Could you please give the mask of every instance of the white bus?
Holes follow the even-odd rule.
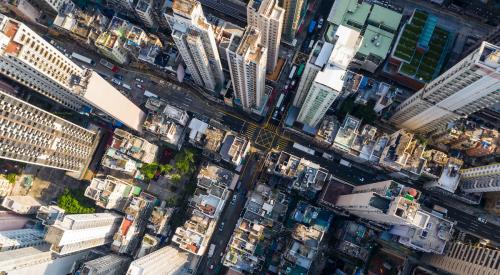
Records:
[[[294,143],[293,145],[293,149],[294,148],[301,151],[306,153],[310,155],[315,155],[315,150],[309,148],[298,143]]]
[[[289,75],[289,79],[293,79],[294,76],[296,71],[297,67],[298,66],[294,65],[291,70]]]
[[[82,55],[79,54],[75,52],[73,52],[71,56],[72,58],[85,63],[90,65],[95,66],[95,62],[91,59]]]
[[[144,96],[149,98],[150,97],[157,98],[159,97],[155,94],[147,90],[145,90],[144,95]]]

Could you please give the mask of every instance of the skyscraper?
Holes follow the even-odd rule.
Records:
[[[118,227],[122,218],[120,215],[112,213],[96,213],[94,214],[86,214],[66,215],[63,220],[56,223],[48,228],[45,240],[52,245],[50,250],[60,255],[64,255],[110,243],[113,239],[112,238]]]
[[[301,22],[302,17],[306,2],[305,0],[283,0],[283,7],[285,11],[283,27],[283,31],[282,38],[289,43],[291,43],[295,37],[295,35]]]
[[[0,74],[20,83],[42,94],[68,108],[78,112],[96,109],[95,113],[107,119],[111,117],[123,123],[134,130],[140,131],[145,114],[126,97],[94,71],[80,67],[36,33],[21,22],[0,14]]]
[[[65,170],[70,171],[79,171],[85,168],[85,167],[92,157],[97,140],[97,134],[56,116],[6,93],[0,90],[0,158]]]
[[[109,254],[102,257],[89,261],[85,262],[80,269],[80,274],[85,275],[121,275],[125,273],[131,260],[129,257],[115,254]]]
[[[0,252],[33,246],[37,246],[45,244],[44,237],[44,231],[37,229],[17,229],[19,230],[0,231]]]
[[[234,93],[235,98],[245,111],[249,112],[261,108],[265,89],[265,79],[267,55],[267,49],[261,42],[260,32],[255,27],[247,27],[242,37],[237,37],[232,40],[231,44],[227,50],[227,56]]]
[[[158,250],[136,260],[131,263],[126,275],[136,275],[159,274],[183,274],[188,270],[185,267],[188,263],[189,254],[187,252],[181,251],[172,246],[167,246]]]
[[[279,49],[283,24],[284,12],[283,8],[279,7],[277,0],[253,0],[248,3],[247,10],[247,24],[258,29],[261,35],[262,43],[267,49],[267,59],[266,68],[268,72],[272,72],[275,68],[279,53]]]
[[[417,132],[427,133],[444,126],[448,123],[500,102],[500,47],[484,41],[481,46],[457,64],[438,77],[398,106],[390,121],[397,126]]]
[[[493,192],[500,191],[500,163],[493,164],[482,166],[465,169],[460,170],[461,180],[460,178],[461,189],[465,192]]]
[[[214,91],[222,87],[224,80],[221,64],[212,26],[205,18],[200,3],[195,0],[175,0],[172,7],[173,11],[172,15],[165,15],[172,31],[172,37],[195,83],[206,88],[207,90]]]

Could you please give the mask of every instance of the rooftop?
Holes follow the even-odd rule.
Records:
[[[334,141],[334,146],[340,149],[345,150],[350,150],[352,144],[359,128],[361,124],[361,120],[349,115],[348,114],[345,118],[343,123],[336,135]]]
[[[212,164],[208,164],[203,166],[200,171],[197,177],[198,185],[206,188],[211,185],[214,184],[221,187],[227,188],[231,187],[234,182],[238,180],[238,175],[226,169],[216,165]]]
[[[370,12],[371,4],[366,3],[357,4],[360,2],[356,0],[338,0],[335,1],[329,14],[327,20],[335,25],[348,25],[360,30],[364,26]]]
[[[392,32],[396,32],[399,26],[400,22],[402,18],[402,14],[384,7],[374,4],[369,17],[368,18],[369,23],[380,28],[385,29]]]
[[[394,36],[392,33],[386,31],[371,25],[368,25],[363,36],[363,40],[361,46],[358,51],[362,55],[368,56],[371,54],[376,56],[381,59],[385,59],[391,47]]]

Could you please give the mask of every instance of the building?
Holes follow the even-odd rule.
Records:
[[[36,216],[37,219],[42,221],[42,224],[46,226],[53,225],[55,222],[60,221],[64,218],[65,212],[65,210],[55,205],[52,205],[48,206],[43,206],[39,208],[37,213]]]
[[[127,64],[130,60],[128,52],[123,46],[125,38],[126,33],[129,28],[129,23],[126,21],[115,16],[110,22],[107,30],[101,33],[95,42],[95,45],[98,49],[101,54],[119,64]]]
[[[400,22],[402,18],[402,14],[376,4],[370,4],[367,2],[352,0],[343,0],[339,1],[335,1],[329,14],[327,20],[331,25],[326,34],[327,41],[332,43],[335,39],[335,32],[341,25],[363,33],[361,44],[352,61],[351,67],[365,70],[373,73],[385,60],[390,51],[392,43],[396,35]]]
[[[346,221],[340,225],[339,229],[335,231],[335,237],[337,241],[335,249],[341,253],[349,256],[353,258],[358,259],[366,263],[371,253],[371,248],[373,247],[376,237],[376,233],[371,229],[362,224],[352,221]]]
[[[327,64],[325,64],[322,70],[318,72],[313,80],[298,114],[297,121],[308,126],[315,128],[323,118],[327,111],[342,92],[346,78],[346,70],[355,54],[359,46],[359,42],[360,32],[340,25],[336,32],[337,40],[329,57]]]
[[[153,196],[143,192],[140,196],[134,197],[132,199],[128,205],[124,210],[125,215],[123,218],[121,223],[113,237],[113,241],[111,245],[111,250],[120,254],[128,254],[132,256],[135,252],[142,239],[148,221],[153,209],[156,198]]]
[[[460,174],[461,178],[460,182],[462,190],[466,192],[493,192],[500,191],[500,163],[493,164],[465,169],[460,170]]]
[[[427,133],[443,127],[448,123],[500,102],[500,95],[498,91],[500,87],[499,73],[500,63],[500,47],[484,42],[481,46],[467,57],[441,75],[398,106],[390,121],[399,127],[419,132]]]
[[[459,171],[463,163],[462,159],[450,158],[441,166],[440,164],[437,168],[437,175],[432,175],[433,169],[435,165],[430,164],[426,163],[426,169],[429,168],[431,169],[427,175],[431,174],[431,177],[435,178],[437,176],[438,178],[432,181],[427,182],[424,186],[425,188],[430,189],[441,188],[439,189],[445,190],[451,193],[455,193],[459,184],[460,175]]]
[[[10,1],[6,3],[3,4],[19,17],[26,21],[30,21],[33,23],[37,22],[37,21],[41,16],[41,12],[27,0],[16,0],[14,1]]]
[[[155,251],[159,247],[160,241],[160,239],[149,234],[145,234],[139,247],[136,251],[135,258],[140,258]]]
[[[329,147],[333,144],[335,136],[336,136],[339,129],[339,124],[335,116],[325,116],[320,125],[316,134],[314,138],[314,141],[318,143],[323,147]]]
[[[296,34],[305,14],[307,1],[301,0],[285,0],[282,2],[282,6],[285,12],[284,16],[283,25],[282,39],[288,43],[292,43],[293,39],[294,39]]]
[[[29,217],[21,215],[16,214],[11,211],[8,211],[0,210],[0,231],[16,230],[25,228],[31,221]]]
[[[108,6],[115,8],[122,9],[126,12],[130,12],[134,10],[134,0],[108,0],[107,2]]]
[[[414,134],[404,130],[399,130],[388,137],[388,141],[386,142],[380,157],[379,165],[381,166],[397,172],[404,170],[417,175],[420,175],[424,168],[426,163],[426,159],[422,157],[425,148],[425,144],[414,138]]]
[[[140,162],[145,163],[151,163],[155,161],[157,156],[158,150],[158,146],[149,142],[141,137],[135,136],[121,129],[115,129],[112,142],[108,150],[112,149],[120,152]]]
[[[445,59],[452,45],[455,36],[446,24],[439,24],[439,17],[422,10],[415,9],[409,21],[405,23],[401,29],[387,63],[384,67],[384,73],[393,79],[402,84],[415,90],[421,89],[427,83],[428,83],[438,76],[444,64]]]
[[[352,214],[361,218],[379,223],[393,225],[409,225],[420,228],[425,228],[429,219],[429,214],[420,211],[420,205],[416,201],[419,195],[415,189],[405,187],[398,183],[388,180],[354,187],[352,194],[344,195],[339,196],[335,206],[344,208]]]
[[[308,59],[307,63],[306,63],[293,102],[293,106],[300,108],[304,101],[318,72],[322,71],[327,64],[333,50],[333,44],[326,42],[322,40],[318,40],[315,44]]]
[[[267,49],[262,42],[260,31],[253,27],[247,27],[242,37],[234,38],[226,52],[234,93],[234,99],[236,104],[241,106],[245,111],[249,112],[253,111],[259,114],[264,104],[266,64],[267,56]]]
[[[500,251],[496,249],[472,245],[459,242],[454,242],[449,244],[444,255],[424,255],[422,260],[427,264],[446,272],[459,275],[476,274],[482,274],[489,275],[498,274],[498,263],[500,260]]]
[[[250,149],[251,145],[249,141],[245,137],[239,136],[233,133],[228,132],[224,138],[223,142],[220,149],[220,153],[222,160],[223,160],[237,167],[242,164]]]
[[[133,185],[129,183],[114,177],[108,174],[105,178],[94,177],[91,181],[90,185],[88,185],[85,191],[84,195],[89,198],[95,201],[96,205],[105,209],[112,209],[120,211],[123,211],[125,207],[129,204],[131,197],[135,194],[140,193],[140,188]]]
[[[72,272],[74,267],[75,262],[83,260],[88,256],[89,252],[85,251],[78,252],[65,256],[58,256],[49,250],[49,245],[42,245],[44,246],[32,247],[28,247],[0,253],[0,272],[3,274],[15,275],[36,274],[68,274]]]
[[[69,171],[80,172],[85,171],[92,157],[99,138],[95,132],[86,129],[61,118],[6,93],[0,90],[0,158],[64,170]]]
[[[151,214],[147,228],[148,232],[158,236],[167,236],[169,229],[170,229],[169,222],[172,217],[174,213],[174,208],[170,208],[158,206],[156,206]]]
[[[80,269],[80,274],[85,275],[122,275],[127,271],[129,263],[131,262],[131,259],[125,256],[113,254],[109,254],[90,261],[85,262]]]
[[[57,13],[61,9],[63,5],[69,2],[71,0],[43,0],[39,1],[42,6],[46,7],[50,7],[52,14],[53,12]]]
[[[207,8],[213,9],[225,15],[236,19],[244,25],[245,25],[247,18],[247,5],[246,1],[240,0],[230,0],[226,1],[212,0],[200,0],[199,2],[204,6],[209,7]]]
[[[135,11],[137,15],[141,20],[146,27],[151,28],[155,27],[156,24],[154,18],[153,13],[154,11],[153,0],[139,0],[136,5],[135,7]]]
[[[35,214],[41,206],[40,202],[34,198],[30,196],[6,196],[2,202],[2,207],[12,211],[18,214],[27,215]]]
[[[130,275],[165,274],[188,274],[190,255],[187,253],[179,250],[172,246],[166,246],[145,256],[135,260],[131,263],[126,274]]]
[[[262,268],[266,258],[263,247],[268,247],[271,243],[279,234],[283,227],[282,222],[287,210],[288,206],[287,196],[276,190],[272,190],[269,186],[262,184],[258,184],[250,194],[245,204],[242,216],[239,219],[229,242],[227,251],[223,259],[223,265],[235,270],[252,274],[258,273]]]
[[[62,221],[57,222],[49,227],[45,237],[45,241],[51,244],[51,251],[52,251],[59,255],[64,255],[103,245],[107,244],[112,242],[112,236],[118,228],[121,219],[120,215],[112,213],[97,213],[95,214],[86,214],[66,215]]]
[[[203,155],[215,161],[220,161],[222,157],[221,157],[219,153],[223,143],[224,138],[226,135],[226,131],[220,128],[221,124],[213,120],[207,123],[196,118],[192,118],[188,125],[189,135],[189,142],[196,147],[203,150]]]
[[[6,16],[2,15],[0,19],[0,73],[5,76],[38,92],[69,109],[79,112],[91,112],[96,109],[94,113],[107,120],[116,120],[135,130],[140,131],[145,114],[126,97],[94,71],[79,66],[35,32],[22,23]],[[107,91],[104,97],[102,90]]]
[[[500,26],[498,26],[495,28],[487,34],[479,39],[473,44],[467,47],[464,47],[464,49],[461,55],[462,57],[466,57],[467,56],[473,51],[480,47],[483,41],[486,41],[492,44],[496,45],[500,45]]]
[[[37,246],[45,244],[44,237],[45,233],[43,230],[33,229],[17,229],[19,230],[0,231],[0,252],[22,248],[26,247]]]
[[[500,215],[500,192],[488,192],[484,194],[484,198],[485,204],[484,209],[490,213],[491,213],[495,215]]]
[[[343,123],[334,139],[333,143],[333,147],[339,150],[346,152],[350,152],[350,151],[359,128],[361,124],[361,120],[358,119],[350,115],[346,115]]]
[[[267,49],[267,55],[266,70],[270,72],[274,71],[277,61],[279,55],[279,51],[282,32],[283,27],[284,9],[278,6],[278,0],[253,0],[248,3],[247,10],[247,25],[258,29],[261,36],[261,42]]]
[[[175,0],[172,7],[173,11],[172,15],[167,15],[167,20],[172,31],[172,37],[192,78],[197,85],[201,86],[210,91],[216,92],[222,88],[224,81],[222,67],[217,48],[213,27],[205,18],[200,3],[195,0]]]

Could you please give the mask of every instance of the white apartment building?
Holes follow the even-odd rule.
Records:
[[[125,256],[114,254],[109,254],[90,261],[85,262],[80,269],[80,274],[89,275],[121,275],[125,273],[131,260],[130,258]]]
[[[153,0],[139,0],[136,5],[135,7],[135,11],[138,16],[141,20],[147,27],[151,28],[155,26],[154,15],[153,16],[154,9]]]
[[[0,158],[65,170],[78,172],[84,170],[92,157],[93,153],[98,141],[98,137],[96,133],[86,129],[54,115],[8,94],[0,90]]]
[[[305,5],[308,2],[304,0],[283,0],[282,5],[285,12],[284,17],[283,28],[282,39],[290,44],[293,40],[302,20],[303,10],[306,8]]]
[[[145,115],[137,106],[94,71],[80,67],[36,33],[21,22],[0,14],[0,74],[20,83],[42,94],[64,106],[78,112],[87,109],[97,109],[95,113],[106,119],[115,119],[135,130],[140,131]]]
[[[195,83],[211,91],[216,91],[222,87],[224,80],[221,63],[215,39],[213,27],[205,18],[200,3],[195,0],[175,0],[172,7],[173,11],[172,15],[168,14],[166,17],[172,31],[172,37]]]
[[[49,244],[36,247],[27,247],[0,253],[0,273],[3,274],[13,275],[40,274],[70,274],[73,270],[75,262],[82,260],[88,255],[88,251],[83,251],[64,256],[58,256],[49,250]]]
[[[33,229],[17,229],[19,230],[0,231],[0,252],[22,248],[26,247],[37,246],[41,245],[45,243],[44,238],[45,234],[43,230]]]
[[[107,244],[113,241],[112,237],[116,231],[120,223],[122,218],[120,215],[112,213],[97,213],[93,214],[86,214],[66,215],[63,220],[56,223],[48,228],[45,238],[46,241],[51,244],[51,250],[59,255],[63,255]]]
[[[305,66],[294,98],[293,105],[298,108],[302,107],[303,102],[309,91],[316,76],[327,64],[333,50],[333,44],[326,42],[322,40],[318,40],[314,46],[312,50],[308,60]]]
[[[186,266],[190,263],[188,261],[189,255],[187,252],[183,252],[172,246],[167,246],[158,250],[136,260],[131,263],[126,275],[139,275],[162,274],[187,274],[187,270]]]
[[[234,93],[235,100],[240,104],[245,111],[249,112],[260,109],[263,103],[263,99],[265,90],[265,80],[267,56],[267,48],[262,44],[261,36],[259,30],[253,27],[247,27],[242,37],[234,37],[229,47],[226,52]]]
[[[484,41],[481,46],[445,72],[398,106],[390,121],[398,127],[420,132],[427,133],[445,126],[449,122],[459,119],[500,102],[500,47]]]
[[[72,0],[42,0],[39,2],[44,5],[50,7],[55,13],[59,12],[62,6],[66,3],[70,2]]]
[[[284,13],[284,9],[278,6],[278,1],[274,0],[251,0],[247,6],[247,25],[257,28],[259,30],[261,37],[261,42],[267,49],[267,55],[266,70],[271,73],[275,68],[277,62],[283,26]]]
[[[444,255],[424,255],[422,259],[425,263],[452,274],[463,275],[475,274],[488,275],[495,275],[499,274],[500,250],[457,242],[454,242],[449,244],[445,251]]]
[[[316,73],[311,67],[308,73],[308,78],[316,74],[302,105],[296,121],[305,124],[315,128],[323,118],[326,112],[341,93],[343,89],[345,80],[346,70],[357,51],[359,47],[359,42],[360,32],[343,26],[339,26],[336,32],[336,36],[337,40],[329,57],[327,64],[324,64],[322,70]],[[305,91],[298,91],[295,101],[299,102],[303,95],[300,94]],[[307,82],[302,86],[307,86]]]
[[[28,215],[35,214],[41,206],[40,202],[34,198],[30,196],[8,196],[3,199],[1,206],[18,214],[24,215]]]
[[[500,191],[500,163],[493,164],[482,166],[465,169],[460,170],[461,180],[460,179],[461,189],[465,192],[493,192]]]

